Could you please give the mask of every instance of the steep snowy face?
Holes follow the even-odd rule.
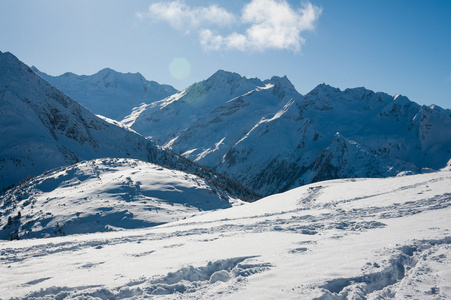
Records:
[[[451,148],[451,111],[443,109],[437,106],[432,105],[430,106],[422,106],[415,115],[409,122],[409,130],[416,133],[417,137],[419,138],[422,151],[426,154],[425,159],[430,160],[430,164],[434,166],[443,166],[443,158],[450,158]]]
[[[229,199],[228,193],[219,187],[215,187],[200,177],[180,171],[171,170],[149,163],[133,159],[105,158],[82,162],[66,167],[60,168],[37,177],[9,191],[0,197],[0,206],[2,213],[0,220],[0,239],[19,239],[99,232],[149,227],[192,216],[206,211],[231,207],[233,203],[242,204],[239,200]]]
[[[145,151],[146,145],[132,144],[116,145],[114,137],[120,140],[130,138],[136,135],[123,129],[112,126],[96,117],[86,109],[62,93],[40,77],[10,53],[0,54],[0,103],[1,107],[0,128],[0,133],[2,137],[0,141],[0,181],[2,186],[11,184],[24,179],[29,175],[34,176],[47,169],[76,162],[83,159],[112,155],[121,157],[132,155],[142,158],[146,157]]]
[[[69,72],[59,76],[52,76],[48,75],[34,67],[32,69],[53,85],[90,110],[94,113],[119,121],[131,113],[132,109],[143,103],[150,103],[167,97],[177,92],[172,86],[166,85],[161,85],[153,81],[148,81],[139,73],[120,73],[108,68],[102,70],[95,74],[89,76],[83,75],[80,76]]]
[[[310,170],[314,176],[312,179],[305,176],[305,181],[312,182],[343,178],[351,178],[355,177],[366,178],[383,177],[396,176],[402,170],[407,170],[415,173],[421,171],[413,164],[409,163],[393,158],[387,156],[374,154],[368,149],[354,141],[347,139],[337,132],[328,147],[324,149],[314,162],[313,166]]]
[[[188,126],[170,141],[165,145],[178,153],[183,153],[183,155],[201,164],[213,167],[223,163],[226,155],[232,147],[244,141],[254,130],[258,130],[266,124],[279,118],[287,112],[296,99],[298,100],[302,97],[293,89],[288,89],[279,81],[277,79],[266,82],[265,87],[259,87],[245,94],[230,100],[223,104],[218,106]],[[300,116],[294,116],[295,119]]]
[[[234,98],[265,86],[260,80],[254,79],[248,79],[237,74],[220,70],[204,81],[193,84],[185,90],[179,93],[157,102],[137,108],[129,117],[125,118],[124,123],[145,136],[150,137],[157,142],[162,145],[175,137],[180,132],[185,129],[200,118],[219,106]]]
[[[0,53],[0,136],[0,188],[19,183],[29,177],[38,175],[49,169],[72,164],[84,160],[106,157],[125,158],[134,158],[154,163],[175,169],[197,174],[216,186],[222,186],[232,195],[239,196],[246,200],[256,200],[259,196],[234,181],[213,172],[176,155],[158,148],[151,142],[135,132],[117,126],[101,119],[51,85],[10,53]]]

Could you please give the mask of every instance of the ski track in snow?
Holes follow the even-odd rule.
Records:
[[[0,243],[1,288],[5,299],[53,299],[90,298],[111,299],[158,297],[171,299],[228,298],[232,299],[254,297],[262,298],[325,299],[445,299],[451,295],[451,247],[450,224],[451,208],[450,173],[438,173],[390,179],[340,180],[317,183],[263,199],[254,203],[214,212],[150,229],[145,229]]]

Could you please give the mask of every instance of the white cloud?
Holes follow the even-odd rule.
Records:
[[[314,6],[310,3],[306,3],[302,8],[296,9],[292,8],[286,0],[251,0],[251,2],[244,6],[241,17],[237,17],[223,8],[213,5],[206,7],[191,8],[183,2],[179,1],[155,3],[149,6],[149,11],[146,15],[158,20],[165,20],[176,29],[185,30],[192,28],[199,28],[200,43],[203,49],[210,51],[227,50],[252,51],[263,51],[267,49],[285,49],[298,52],[305,41],[301,33],[308,30],[314,30],[317,21],[321,13],[321,8]],[[231,25],[234,21],[245,28],[243,33],[235,32],[223,35],[215,32],[208,28],[209,25]],[[137,15],[142,17],[145,15]]]
[[[194,28],[205,25],[211,25],[213,24],[221,26],[229,24],[235,21],[235,16],[224,9],[215,5],[211,5],[207,7],[200,7],[192,8],[181,1],[174,1],[170,2],[160,2],[151,4],[147,13],[136,13],[139,18],[149,17],[156,20],[166,21],[174,28],[182,30],[186,30],[190,28]]]
[[[207,29],[204,29],[200,31],[200,41],[201,45],[204,49],[215,50],[219,50],[223,43],[223,39],[222,37],[218,35],[214,35],[211,30]]]

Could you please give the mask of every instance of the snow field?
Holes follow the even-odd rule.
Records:
[[[55,298],[134,298],[147,297],[169,299],[223,298],[228,299],[256,298],[263,299],[388,299],[445,299],[450,293],[451,225],[449,221],[451,214],[451,175],[448,171],[413,176],[382,179],[339,180],[317,183],[265,198],[257,202],[211,212],[148,229],[141,229],[0,243],[2,279],[0,285],[6,298],[50,299]]]

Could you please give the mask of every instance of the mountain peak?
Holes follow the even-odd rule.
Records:
[[[18,65],[22,64],[21,63],[16,56],[9,52],[0,52],[0,60],[1,66],[3,66],[7,64],[10,65],[14,64]]]
[[[336,88],[324,83],[320,83],[322,84],[317,85],[314,89],[307,94],[308,95],[317,95],[324,94],[328,95],[341,92],[342,91],[338,88]]]
[[[400,94],[395,94],[397,95],[393,96],[393,99],[397,104],[402,105],[408,105],[412,103],[412,101],[405,96],[404,96]]]
[[[116,73],[116,71],[108,67],[102,69],[98,72],[101,73],[109,73],[113,72]]]
[[[22,74],[30,73],[34,73],[32,69],[23,63],[15,56],[12,53],[8,52],[2,52],[4,53],[0,53],[0,80],[3,78],[7,78],[11,76],[14,77],[25,76]]]
[[[10,59],[17,60],[18,62],[18,58],[11,53],[9,52],[0,52],[0,57],[3,59]]]
[[[34,72],[40,74],[38,73],[42,73],[37,67],[33,65],[32,67],[31,65],[31,68]]]
[[[340,132],[336,132],[333,137],[330,143],[329,147],[333,145],[337,146],[340,145],[346,144],[348,141]]]
[[[91,76],[95,77],[99,77],[104,81],[113,83],[116,80],[137,81],[143,83],[147,81],[139,72],[135,73],[131,73],[129,72],[125,73],[119,72],[115,70],[108,67],[97,72],[97,73]]]
[[[197,98],[207,93],[215,91],[215,92],[234,96],[232,98],[243,94],[249,92],[257,87],[255,79],[249,81],[247,78],[242,76],[237,73],[221,70],[219,70],[207,79],[200,82],[195,83],[186,89],[187,96],[192,98],[193,97]]]
[[[291,82],[287,77],[286,75],[282,77],[277,76],[273,76],[270,81],[272,83],[276,86],[283,87],[296,92],[296,90],[294,86]]]
[[[367,100],[371,98],[375,93],[371,90],[367,89],[364,87],[358,87],[354,88],[351,88],[345,89],[343,93],[346,95],[351,96],[352,99],[361,100]]]
[[[238,81],[242,79],[243,79],[243,77],[237,73],[233,72],[231,72],[220,69],[220,70],[217,71],[205,81],[210,82],[215,81],[213,82],[221,81],[225,81],[229,83],[234,81]]]

